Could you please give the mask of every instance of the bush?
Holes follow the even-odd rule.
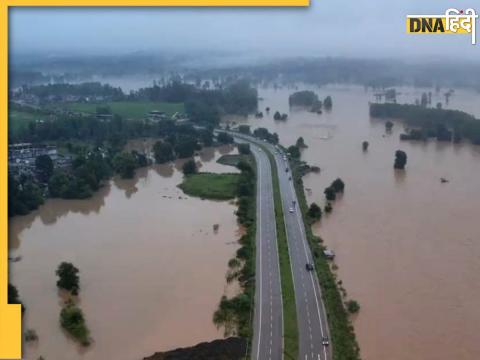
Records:
[[[321,218],[322,214],[321,208],[315,203],[315,202],[311,204],[307,212],[307,214],[310,218],[314,220],[318,220]]]
[[[356,313],[360,310],[360,306],[357,301],[353,300],[348,300],[346,304],[348,312],[352,314]]]
[[[83,345],[86,346],[90,344],[89,331],[86,325],[82,310],[73,304],[69,304],[63,308],[60,314],[60,322],[62,327],[71,335]]]

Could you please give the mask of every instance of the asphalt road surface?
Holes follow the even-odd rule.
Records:
[[[306,264],[314,264],[309,246],[306,237],[302,214],[298,208],[298,201],[291,177],[291,170],[283,152],[272,145],[249,137],[240,136],[253,144],[261,144],[272,153],[275,159],[278,171],[279,183],[285,221],[294,286],[299,334],[299,360],[331,360],[330,345],[323,345],[323,338],[330,339],[325,310],[317,277],[315,271],[306,270]],[[253,352],[253,359],[271,359],[264,355],[262,342],[265,336],[261,334],[264,326],[257,316],[256,317],[254,344],[260,349],[257,353]],[[265,154],[258,150],[258,146],[252,145],[251,147],[257,159],[259,171],[259,176],[267,173],[270,180],[270,164]],[[268,181],[269,190],[259,189],[258,199],[262,199],[268,190],[268,196],[272,204],[268,205],[273,207],[271,180]],[[260,308],[264,311],[266,307],[264,303],[265,299],[261,300],[262,296],[257,291],[256,316]],[[266,265],[259,264],[260,259],[266,257],[257,251],[257,269],[264,271]],[[263,225],[268,217],[259,218],[258,223]],[[282,306],[281,300],[272,306]],[[259,179],[259,183],[264,183],[266,179]],[[264,283],[259,289],[265,289]],[[263,282],[266,277],[261,275]],[[257,270],[257,285],[259,274]],[[262,312],[261,318],[265,318]]]
[[[256,159],[257,165],[257,222],[256,245],[256,283],[254,325],[254,334],[251,352],[253,360],[278,360],[283,359],[283,310],[277,242],[271,168],[268,156],[258,146],[251,144],[250,148]]]
[[[269,150],[273,151],[278,171],[279,183],[285,220],[294,285],[299,333],[299,359],[327,360],[331,359],[330,345],[323,345],[322,339],[325,337],[329,339],[328,325],[320,288],[315,271],[306,270],[306,264],[314,264],[309,246],[306,237],[302,214],[298,207],[298,201],[291,176],[291,171],[283,153],[272,146],[268,145]]]

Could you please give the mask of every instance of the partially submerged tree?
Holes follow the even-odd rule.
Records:
[[[183,166],[182,168],[184,175],[188,175],[195,174],[197,171],[197,167],[195,162],[193,159],[189,159],[191,160],[186,161]]]
[[[367,141],[363,141],[362,143],[362,147],[363,151],[367,151],[369,146],[369,142]]]
[[[322,211],[320,207],[314,202],[310,205],[310,206],[307,212],[307,214],[310,218],[314,220],[318,220],[320,219],[322,215]]]
[[[327,201],[335,201],[336,199],[336,192],[334,188],[330,186],[324,190],[325,197],[326,196]]]
[[[407,162],[407,156],[405,152],[400,150],[398,150],[395,153],[394,169],[404,169]]]
[[[79,290],[79,274],[78,276],[79,270],[72,263],[66,262],[62,262],[56,270],[56,274],[59,278],[57,281],[57,287],[66,290],[70,292],[74,295],[77,295]]]

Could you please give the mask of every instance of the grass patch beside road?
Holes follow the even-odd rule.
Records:
[[[286,232],[278,175],[276,163],[273,156],[264,146],[260,145],[268,156],[270,162],[272,173],[273,191],[274,199],[278,249],[280,266],[282,292],[283,306],[284,338],[284,355],[285,359],[289,359],[296,360],[298,356],[298,338],[299,340],[294,287]]]
[[[248,155],[232,154],[225,154],[227,155],[222,155],[217,161],[217,163],[224,164],[222,165],[235,166],[236,167],[240,161],[248,161],[249,157]]]
[[[203,198],[221,200],[226,200],[235,198],[237,195],[237,191],[240,174],[228,174],[206,173],[199,173],[186,176],[183,181],[178,187],[182,189],[186,194]]]
[[[304,191],[299,161],[292,160],[291,165],[296,193],[306,226],[305,230],[310,248],[312,252],[315,263],[315,267],[322,291],[322,297],[325,305],[332,344],[332,352],[334,360],[360,360],[360,351],[352,325],[344,305],[336,279],[329,266],[328,261],[323,254],[324,248],[321,243],[321,239],[313,235],[311,228],[311,219],[307,216],[308,206]]]
[[[178,103],[154,102],[146,101],[122,101],[118,102],[92,103],[70,103],[65,106],[72,111],[88,113],[95,113],[98,106],[102,107],[109,106],[113,114],[117,114],[126,119],[138,119],[145,118],[150,111],[161,111],[171,116],[176,112],[185,113],[184,103]]]

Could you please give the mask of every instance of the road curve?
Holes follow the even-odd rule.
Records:
[[[272,154],[276,162],[285,223],[295,292],[295,296],[299,334],[299,360],[328,360],[332,358],[329,346],[323,346],[322,337],[330,338],[325,308],[323,302],[321,291],[315,271],[306,271],[306,263],[314,264],[305,233],[305,228],[301,212],[298,208],[298,201],[291,177],[291,171],[287,160],[284,160],[284,153],[268,143],[240,135],[241,138],[255,144],[260,144]],[[291,207],[294,211],[290,212]]]
[[[251,358],[255,360],[283,360],[283,310],[278,252],[276,230],[271,169],[268,155],[256,145],[251,144],[250,148],[256,160],[257,166],[257,205],[256,250],[256,286],[254,320],[254,333],[251,352]],[[236,138],[239,143],[242,139]]]

